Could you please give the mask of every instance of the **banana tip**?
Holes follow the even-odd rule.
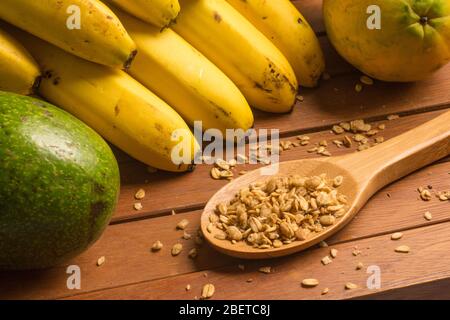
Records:
[[[124,64],[123,66],[124,70],[127,70],[131,67],[132,63],[134,60],[138,52],[139,51],[135,50],[134,51],[133,50]]]

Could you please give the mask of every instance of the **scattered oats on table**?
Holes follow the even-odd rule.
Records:
[[[351,126],[349,122],[342,122],[338,125],[341,127],[346,131],[347,131],[347,132],[351,130]]]
[[[138,202],[136,204],[135,202],[133,206],[134,210],[139,211],[143,209],[143,207],[142,203]]]
[[[399,232],[397,232],[391,235],[391,240],[395,240],[393,241],[399,240],[403,237],[403,233]]]
[[[410,247],[406,245],[402,245],[398,247],[395,250],[395,252],[400,253],[409,253],[410,251]]]
[[[347,210],[347,197],[339,192],[335,185],[343,184],[343,178],[338,177],[330,179],[324,174],[319,176],[309,177],[294,176],[282,177],[274,177],[262,182],[258,182],[240,190],[229,203],[222,203],[218,204],[214,213],[209,217],[210,222],[206,229],[217,239],[230,241],[234,244],[242,241],[255,248],[263,249],[278,248],[296,241],[305,241],[310,234],[323,232],[326,228],[335,224],[337,220],[344,215]]]
[[[391,121],[394,120],[399,119],[400,117],[399,115],[393,114],[394,115],[389,115],[387,116],[387,120]]]
[[[356,270],[361,270],[364,266],[362,262],[359,262],[356,267]]]
[[[432,220],[432,216],[431,212],[427,211],[426,213],[425,211],[424,217],[427,221],[431,221]]]
[[[302,280],[302,286],[305,287],[310,288],[315,287],[319,285],[319,281],[317,279],[311,278],[306,279]]]
[[[215,291],[215,286],[212,284],[207,284],[203,286],[201,296],[202,299],[208,299],[212,297],[214,295]]]
[[[332,127],[332,131],[336,134],[341,134],[345,132],[344,128],[343,128],[339,125],[335,125]]]
[[[265,274],[268,274],[272,273],[273,269],[272,271],[272,267],[268,266],[263,266],[265,267],[260,267],[258,271]]]
[[[171,252],[172,256],[177,256],[182,252],[183,246],[181,243],[176,243],[178,244],[175,244],[172,248]]]
[[[331,249],[330,252],[330,254],[332,258],[336,258],[338,254],[338,250],[336,249]]]
[[[163,244],[162,242],[158,240],[158,241],[155,242],[152,246],[152,251],[157,252],[155,251],[159,251],[163,248]]]
[[[374,80],[371,78],[365,75],[361,76],[360,79],[361,83],[362,83],[366,85],[372,85],[374,84]]]
[[[96,265],[99,267],[103,265],[104,264],[106,260],[105,256],[101,256],[103,257],[100,257],[97,261]]]
[[[358,93],[362,92],[363,88],[363,86],[359,83],[355,85],[355,91]]]
[[[188,254],[189,258],[193,259],[197,258],[198,254],[198,252],[197,248],[194,248],[190,250]]]
[[[328,247],[328,243],[327,245],[326,241],[321,241],[319,244],[319,246],[320,248],[324,248]]]
[[[144,189],[139,189],[135,194],[135,199],[137,200],[141,200],[145,198],[146,194]]]
[[[440,201],[446,201],[450,200],[450,191],[442,191],[438,192],[436,196],[437,196]]]
[[[432,200],[432,195],[430,191],[429,190],[419,186],[418,191],[422,200],[424,201],[428,201]]]
[[[351,148],[353,144],[351,138],[349,136],[345,135],[343,141],[344,146],[347,148]]]
[[[351,290],[356,289],[359,287],[356,284],[349,282],[347,284],[346,282],[345,289],[347,290]]]
[[[321,263],[325,266],[331,263],[332,263],[332,258],[331,260],[330,256],[326,256],[321,259]]]
[[[189,221],[186,219],[181,220],[177,225],[176,228],[180,230],[185,230],[188,225],[189,225]]]
[[[379,136],[381,137],[376,137],[375,139],[375,143],[378,144],[383,143],[385,141],[384,137]]]
[[[186,240],[190,240],[192,237],[192,235],[188,233],[185,231],[184,231],[183,235],[183,239]]]
[[[328,294],[329,292],[329,288],[324,288],[321,294],[324,295]]]

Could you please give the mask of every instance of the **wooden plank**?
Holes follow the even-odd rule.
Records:
[[[195,172],[184,174],[173,174],[161,172],[154,174],[149,174],[146,170],[145,166],[133,161],[121,163],[122,185],[121,194],[118,209],[113,221],[116,222],[131,219],[167,214],[174,208],[177,212],[201,208],[216,191],[228,182],[218,181],[211,179],[209,173],[211,166],[199,165]],[[388,128],[381,134],[387,139],[391,138],[430,120],[444,111],[438,111],[401,118],[394,121],[381,121],[374,124],[385,123]],[[281,161],[313,157],[318,156],[306,152],[312,146],[307,146],[284,152],[281,156]],[[134,195],[139,188],[144,188],[147,192],[147,197],[142,202],[144,210],[137,212],[133,209]],[[312,144],[325,140],[331,141],[337,137],[328,130],[310,134]],[[333,155],[344,155],[355,150],[337,149],[333,144],[329,148]],[[247,170],[256,169],[252,166],[239,166],[239,170]]]
[[[190,299],[200,296],[202,286],[207,283],[215,284],[216,291],[213,299],[234,299],[238,300],[257,299],[345,299],[357,297],[361,298],[375,293],[390,292],[406,287],[433,281],[448,281],[450,277],[450,270],[444,254],[450,250],[450,222],[406,231],[401,241],[393,241],[386,235],[333,246],[339,253],[330,265],[322,266],[320,260],[329,253],[329,248],[318,249],[280,260],[276,263],[262,262],[246,263],[246,271],[239,270],[236,265],[208,271],[205,279],[203,271],[179,276],[96,292],[74,297],[76,299]],[[367,273],[369,267],[378,268],[381,287],[377,289],[369,289],[367,283],[372,273]],[[314,278],[320,280],[320,285],[313,289],[303,288],[300,283],[304,278]],[[396,253],[395,248],[400,244],[408,244],[412,251],[408,254]],[[274,266],[274,274],[261,274],[257,269],[264,265]],[[359,288],[352,290],[345,290],[346,282],[355,283]],[[352,255],[356,245],[362,253],[358,256]],[[361,270],[356,270],[356,266],[361,261],[365,267]],[[325,295],[320,294],[324,288],[329,288],[329,293]],[[188,283],[193,289],[188,292],[184,289]],[[246,281],[253,278],[251,284]]]
[[[108,228],[100,241],[89,250],[68,264],[78,265],[81,269],[81,290],[71,291],[66,288],[67,275],[65,266],[42,271],[28,272],[0,272],[0,299],[42,299],[62,297],[114,287],[122,286],[184,274],[239,264],[238,260],[224,256],[214,251],[207,245],[201,246],[197,260],[187,258],[188,251],[196,245],[191,241],[181,240],[182,232],[175,230],[176,223],[185,218],[190,221],[187,232],[194,234],[198,228],[201,210],[180,215],[163,217],[113,225]],[[397,182],[377,194],[351,223],[333,238],[328,240],[330,244],[350,242],[381,234],[388,234],[395,231],[409,229],[449,221],[449,202],[442,202],[435,199],[429,203],[417,199],[417,194],[414,190],[419,186],[429,184],[436,190],[448,189],[450,167],[450,163],[446,162],[428,167]],[[177,242],[183,243],[184,249],[179,257],[170,256],[170,248]],[[155,240],[161,240],[165,246],[160,253],[150,253],[150,247]],[[304,259],[302,255],[294,255],[286,259],[294,264]],[[433,212],[433,220],[429,223],[422,217],[426,210]],[[102,256],[106,256],[106,263],[100,267],[96,267],[96,260]],[[270,263],[277,267],[283,264],[284,258]],[[386,192],[391,193],[391,198],[387,198]]]
[[[332,78],[328,81],[322,81],[321,86],[315,89],[304,89],[301,94],[304,98],[304,102],[298,104],[290,114],[276,116],[255,111],[256,120],[255,128],[278,128],[284,134],[300,131],[316,130],[333,124],[358,118],[369,119],[375,119],[392,113],[409,114],[444,108],[450,106],[450,64],[428,79],[418,83],[388,83],[376,81],[374,86],[365,86],[361,93],[355,92],[355,86],[359,81],[360,74],[355,73]]]

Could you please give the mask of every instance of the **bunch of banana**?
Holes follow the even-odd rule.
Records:
[[[190,170],[194,155],[198,148],[196,141],[184,120],[167,104],[123,71],[92,63],[69,54],[56,47],[20,30],[15,29],[11,31],[25,46],[36,59],[43,71],[44,77],[38,91],[44,98],[71,113],[84,122],[112,143],[133,157],[150,166],[167,171],[180,172]],[[180,144],[186,147],[176,156],[185,157],[184,163],[177,164],[172,161],[172,151],[177,149]],[[173,134],[178,132],[180,137],[175,140]],[[189,154],[181,153],[190,149]]]
[[[8,91],[26,95],[33,93],[39,83],[40,77],[40,73],[39,68],[34,60],[24,47],[7,33],[0,28],[0,91]]]
[[[239,88],[252,106],[265,111],[277,113],[289,112],[294,105],[298,87],[296,76],[289,63],[280,50],[243,16],[224,0],[180,0],[182,9],[173,28],[178,33],[195,47],[220,68]]]
[[[253,126],[253,114],[243,95],[230,79],[205,57],[171,29],[167,28],[161,31],[157,28],[143,22],[117,9],[116,13],[138,46],[139,53],[129,71],[132,76],[151,90],[170,105],[191,125],[196,121],[202,121],[203,129],[218,129],[225,133],[226,129],[241,129],[245,131]]]
[[[226,0],[244,16],[281,50],[288,60],[293,68],[300,85],[307,87],[315,87],[319,79],[325,68],[324,56],[317,37],[307,21],[292,3],[290,0],[278,0],[274,1],[260,0]]]
[[[105,3],[115,5],[121,8],[121,9],[134,16],[157,27],[162,28],[168,27],[177,17],[180,11],[180,5],[178,0],[104,0]]]
[[[118,19],[110,9],[101,2],[96,0],[0,0],[0,18],[45,40],[71,53],[90,61],[114,67],[128,68],[136,53],[136,46]]]

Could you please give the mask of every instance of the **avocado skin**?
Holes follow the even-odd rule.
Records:
[[[109,146],[97,133],[69,114],[50,104],[30,97],[21,96],[0,91],[0,269],[17,270],[46,268],[64,263],[84,251],[98,239],[108,224],[117,204],[120,187],[120,180],[117,162]]]

